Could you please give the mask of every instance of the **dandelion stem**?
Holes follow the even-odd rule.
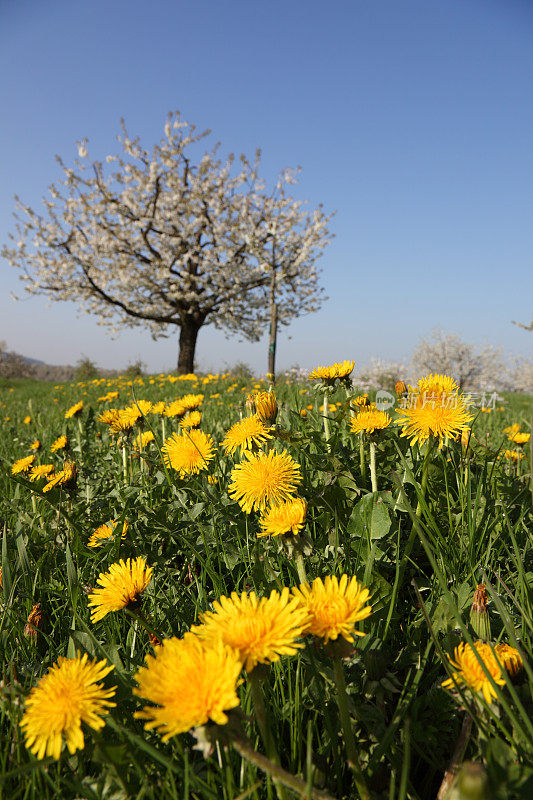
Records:
[[[272,734],[264,701],[261,678],[257,668],[248,673],[248,677],[253,701],[255,715],[269,760],[279,767],[280,760]],[[279,800],[284,800],[285,795],[282,786],[277,778],[273,776],[274,783]]]
[[[130,656],[130,660],[134,659],[133,658],[136,641],[138,626],[138,621],[136,618],[134,621],[133,629],[133,633],[131,643]]]
[[[421,497],[417,505],[416,514],[417,518],[420,518],[422,514],[422,502],[425,498],[428,479],[428,474],[430,458],[433,448],[434,442],[430,439],[428,442],[426,451],[423,463],[421,483],[420,487]]]
[[[82,453],[82,423],[80,418],[78,416],[77,421],[78,428],[77,433],[77,437],[79,453],[79,456],[80,464],[83,460]]]
[[[377,476],[376,471],[376,446],[375,442],[371,439],[369,444],[370,450],[370,470],[371,478],[372,492],[378,492]]]
[[[364,437],[364,433],[361,431],[359,435],[359,450],[360,460],[361,480],[364,485],[366,478],[366,461],[365,456]]]
[[[257,753],[247,741],[240,737],[234,736],[231,740],[232,746],[241,756],[263,772],[272,777],[274,781],[277,781],[293,791],[306,800],[310,798],[313,800],[335,800],[335,798],[327,793],[312,787],[309,789],[306,783],[277,765],[261,754]]]
[[[338,708],[340,713],[341,723],[348,759],[348,763],[354,774],[354,780],[361,800],[369,800],[370,796],[361,768],[358,757],[357,750],[350,717],[343,664],[340,656],[334,656],[333,661]]]
[[[328,415],[329,413],[328,394],[326,389],[323,396],[323,419],[325,438],[326,442],[328,442],[330,438],[330,432],[329,419]]]
[[[308,583],[308,580],[306,572],[305,565],[302,553],[298,552],[295,556],[295,561],[299,579],[301,583]]]
[[[437,795],[437,800],[444,800],[448,794],[451,785],[454,779],[458,769],[463,760],[466,749],[470,738],[472,727],[472,716],[467,712],[464,717],[460,734],[455,747],[454,752],[445,773]]]
[[[128,474],[127,461],[127,452],[126,447],[124,444],[122,447],[122,452],[123,472],[124,480],[127,481]]]

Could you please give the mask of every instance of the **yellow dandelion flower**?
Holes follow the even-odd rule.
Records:
[[[20,459],[14,462],[11,468],[11,472],[14,476],[14,474],[25,473],[29,471],[32,465],[35,460],[35,455],[31,455]]]
[[[32,420],[31,416],[27,415],[23,420],[23,423],[26,424],[30,424]]]
[[[511,425],[503,429],[503,433],[507,433],[508,434],[510,439],[520,431],[521,425],[518,423],[514,423]]]
[[[119,392],[117,391],[110,391],[105,395],[98,398],[97,397],[97,402],[105,402],[110,401],[115,399],[119,397]]]
[[[239,448],[243,451],[262,446],[267,440],[272,438],[267,428],[257,415],[247,417],[236,423],[229,429],[221,445],[227,453],[234,455]]]
[[[73,418],[81,413],[84,405],[83,401],[80,401],[69,408],[65,413],[65,419]]]
[[[184,415],[180,421],[180,425],[182,429],[187,428],[197,428],[201,424],[202,416],[201,412],[195,410],[188,412]]]
[[[350,425],[351,432],[358,433],[364,432],[371,434],[384,429],[388,427],[392,422],[391,418],[386,412],[371,408],[362,410],[351,418]]]
[[[214,456],[215,447],[211,436],[200,431],[192,429],[181,435],[175,433],[167,439],[161,449],[165,464],[179,472],[181,479],[186,475],[198,474],[202,470],[206,470]]]
[[[153,568],[146,566],[145,558],[139,557],[135,559],[121,560],[117,563],[112,564],[107,572],[99,575],[97,582],[101,588],[97,588],[89,596],[89,607],[95,608],[91,613],[91,619],[93,623],[103,619],[109,612],[121,610],[127,606],[134,606],[137,602],[141,593],[145,590],[151,579]]]
[[[332,383],[337,379],[347,378],[353,370],[355,365],[355,361],[350,361],[346,360],[342,362],[337,362],[330,366],[314,368],[307,378],[310,380],[321,380],[327,383]]]
[[[92,534],[88,541],[88,546],[94,548],[101,546],[105,540],[111,538],[114,533],[115,529],[118,523],[115,519],[110,522],[100,525]],[[129,523],[125,520],[122,529],[121,538],[124,539],[129,528]]]
[[[453,679],[448,679],[441,684],[445,688],[454,689],[456,684],[467,687],[475,692],[481,691],[487,703],[497,696],[495,691],[470,645],[463,642],[454,650],[454,659],[449,659],[453,674]],[[474,645],[476,651],[496,684],[500,686],[506,685],[502,674],[502,666],[497,660],[488,643],[478,641]]]
[[[305,501],[301,498],[295,498],[279,505],[271,507],[265,511],[259,521],[261,531],[257,535],[261,537],[269,535],[276,536],[291,533],[295,535],[299,533],[305,525],[307,505]]]
[[[154,434],[150,431],[146,431],[137,435],[133,440],[133,446],[135,450],[145,449],[148,444],[154,440]]]
[[[98,416],[98,421],[99,421],[107,425],[110,425],[116,419],[118,414],[119,414],[119,410],[115,408],[107,409]]]
[[[530,439],[530,433],[521,433],[519,432],[507,438],[515,444],[522,445],[527,443]]]
[[[310,622],[305,632],[324,639],[326,644],[329,640],[336,640],[340,635],[349,642],[353,642],[354,635],[361,636],[365,634],[355,629],[357,622],[366,619],[372,612],[371,606],[365,605],[369,597],[369,590],[358,583],[355,577],[348,578],[344,573],[339,580],[336,576],[327,576],[323,582],[321,578],[316,578],[311,585],[304,583],[292,590],[294,595],[310,615]]]
[[[62,449],[65,449],[68,445],[68,439],[66,435],[60,435],[52,444],[50,447],[50,452],[56,452]]]
[[[306,629],[309,617],[308,613],[295,598],[291,597],[289,589],[285,587],[281,593],[273,589],[269,597],[258,598],[254,592],[238,595],[234,591],[229,598],[223,596],[212,605],[214,610],[200,615],[201,625],[192,627],[191,631],[204,641],[212,643],[220,640],[237,652],[247,671],[251,671],[259,663],[271,663],[279,660],[282,655],[294,655],[303,644],[296,641]]]
[[[187,411],[186,407],[182,404],[180,400],[175,400],[165,406],[164,415],[169,418],[179,416],[183,416]]]
[[[33,451],[38,451],[41,447],[41,441],[39,440],[35,440],[30,444],[29,449]]]
[[[43,492],[47,492],[59,485],[64,485],[74,481],[77,476],[77,470],[74,462],[65,462],[62,470],[49,477],[48,483],[43,488]]]
[[[52,475],[50,474],[54,472],[54,465],[50,464],[43,465],[37,465],[32,468],[29,474],[29,480],[33,482],[43,477],[47,477]]]
[[[498,659],[507,673],[511,676],[516,675],[523,667],[523,660],[518,650],[505,643],[498,643],[494,648]]]
[[[401,436],[410,438],[410,444],[417,443],[422,444],[432,437],[439,440],[439,449],[442,447],[446,438],[454,439],[466,429],[473,418],[469,413],[467,401],[457,390],[455,382],[452,378],[442,375],[430,375],[419,380],[417,387],[410,387],[410,403],[408,407],[399,409],[399,415],[395,422],[402,427]]]
[[[357,395],[351,402],[351,405],[359,409],[370,406],[371,404],[369,399],[368,394]]]
[[[138,400],[129,407],[133,408],[137,408],[141,413],[144,417],[152,411],[154,404],[149,401],[151,400]]]
[[[229,487],[228,492],[239,504],[246,513],[250,513],[255,510],[262,511],[271,505],[278,505],[291,498],[302,479],[300,467],[285,450],[280,454],[274,452],[253,454],[245,451],[245,460],[234,468],[231,474],[232,482]]]
[[[411,391],[416,391],[421,394],[438,395],[444,394],[448,395],[460,391],[456,382],[452,377],[442,374],[430,374],[427,376],[420,378],[415,388],[409,387]]]
[[[154,414],[158,414],[160,415],[165,413],[166,405],[164,401],[157,401],[159,402],[153,404],[152,409],[152,413]]]
[[[114,695],[116,686],[106,690],[101,681],[115,668],[104,660],[91,662],[86,654],[70,659],[61,656],[47,673],[31,691],[25,703],[25,712],[20,724],[24,732],[26,746],[39,760],[49,755],[57,760],[60,756],[63,740],[71,754],[84,747],[84,737],[81,725],[82,721],[95,730],[99,730],[106,724],[101,716],[106,714],[109,707],[116,706],[110,700]]]
[[[518,461],[526,457],[523,452],[512,450],[507,449],[499,453],[499,458],[503,458],[507,459],[511,461]]]
[[[206,645],[197,637],[187,633],[183,639],[172,638],[164,640],[160,646],[155,646],[153,655],[146,655],[145,666],[141,667],[135,676],[139,688],[132,689],[134,694],[155,704],[135,713],[135,717],[147,720],[146,729],[156,729],[165,741],[176,735],[205,724],[210,720],[219,725],[227,724],[228,718],[225,712],[240,705],[236,690],[242,665],[236,653],[220,641]]]
[[[119,410],[110,424],[110,433],[117,435],[130,431],[138,420],[143,416],[136,406],[130,406],[126,408]]]
[[[204,394],[187,394],[179,400],[185,409],[190,411],[196,409],[202,405],[204,398]]]

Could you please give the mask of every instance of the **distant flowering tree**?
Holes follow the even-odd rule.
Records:
[[[328,218],[319,210],[308,214],[285,190],[296,179],[290,170],[283,171],[273,191],[267,194],[258,174],[260,151],[251,162],[242,154],[236,165],[233,154],[223,161],[218,156],[218,144],[193,163],[196,146],[209,132],[198,133],[175,112],[168,116],[162,140],[149,153],[136,138],[131,140],[122,121],[122,156],[107,156],[107,164],[88,161],[87,140],[80,141],[74,170],[57,157],[65,178],[50,187],[51,198],[44,200],[45,212],[40,215],[17,198],[17,234],[11,235],[12,245],[4,247],[1,254],[22,271],[22,279],[29,294],[43,294],[54,300],[70,300],[116,331],[119,326],[148,326],[154,338],[168,336],[173,328],[180,328],[178,372],[192,372],[198,332],[205,324],[258,341],[271,318],[274,304],[278,320],[285,324],[298,315],[318,308],[321,296],[315,262],[330,237],[327,227]]]
[[[509,371],[507,365],[503,362],[500,349],[487,345],[479,349],[475,345],[465,342],[456,334],[448,334],[436,329],[427,339],[421,341],[413,354],[413,365],[415,373],[421,375],[427,373],[439,373],[448,375],[454,378],[461,389],[509,389]]]

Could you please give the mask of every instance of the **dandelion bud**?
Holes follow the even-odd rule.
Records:
[[[37,602],[33,607],[30,613],[24,629],[24,636],[34,644],[36,643],[38,633],[42,626],[42,619],[41,604]]]
[[[352,405],[358,409],[370,406],[371,404],[368,397],[368,394],[364,394],[356,397],[352,400]]]
[[[256,394],[251,393],[246,396],[245,405],[247,412],[251,415],[256,415],[256,407],[255,402]]]
[[[407,388],[405,382],[401,380],[398,380],[395,384],[395,391],[398,397],[399,396],[403,395],[407,392]]]
[[[378,681],[384,677],[390,664],[386,654],[380,650],[375,649],[367,652],[363,660],[367,673],[369,679],[373,681]]]
[[[273,392],[259,392],[252,398],[255,406],[255,413],[264,424],[268,426],[274,424],[278,413],[278,407],[275,395]]]
[[[490,641],[491,637],[491,630],[490,619],[488,611],[488,603],[485,584],[481,583],[477,587],[474,594],[470,615],[470,622],[473,629],[477,636],[484,642]]]
[[[488,776],[485,769],[482,764],[466,762],[460,768],[449,795],[449,800],[489,800],[493,797],[490,789]]]

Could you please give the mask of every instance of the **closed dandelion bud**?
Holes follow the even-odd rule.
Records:
[[[474,593],[472,605],[470,613],[470,622],[474,631],[481,641],[488,642],[491,638],[491,630],[490,619],[488,611],[488,603],[485,584],[483,583],[478,585]]]
[[[364,657],[364,663],[367,673],[369,679],[373,681],[378,681],[385,676],[389,665],[390,661],[386,653],[385,653],[380,650],[374,649],[367,652]]]
[[[34,644],[37,639],[38,633],[42,626],[42,619],[41,604],[37,603],[33,607],[30,613],[24,629],[24,636]]]
[[[395,384],[395,391],[398,397],[399,396],[404,395],[407,391],[407,387],[404,381],[400,380],[398,380]]]
[[[245,402],[245,406],[247,411],[250,415],[256,415],[256,407],[255,400],[256,396],[253,392],[247,395]]]
[[[275,395],[273,392],[260,392],[255,395],[255,402],[256,414],[263,423],[268,426],[274,424],[278,413],[278,407]]]
[[[493,795],[490,788],[488,776],[485,769],[482,764],[466,762],[460,768],[450,792],[448,796],[448,800],[491,800]]]

